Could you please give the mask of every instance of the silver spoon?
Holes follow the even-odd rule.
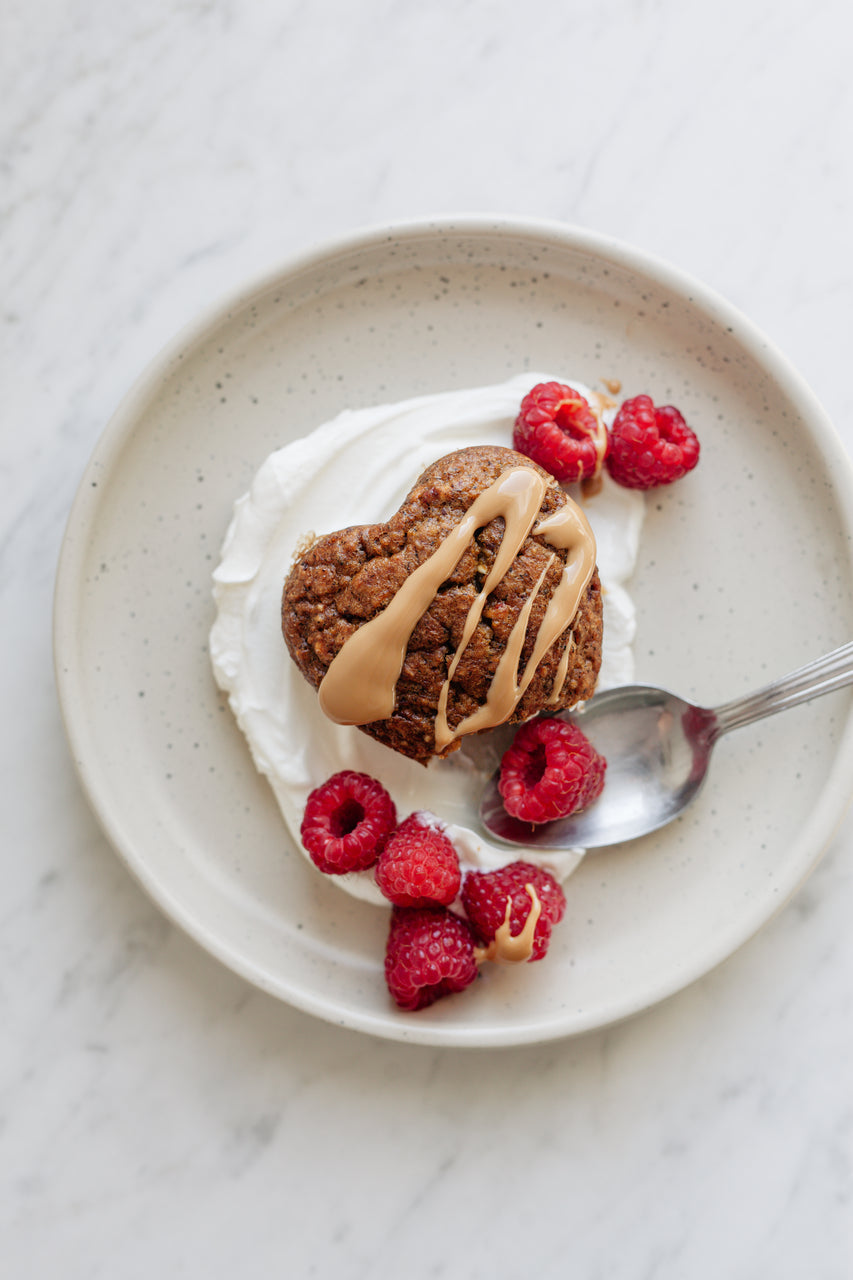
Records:
[[[670,822],[693,800],[704,782],[713,746],[723,734],[853,683],[853,641],[752,694],[710,710],[695,706],[660,688],[642,685],[623,686],[595,695],[583,708],[562,716],[578,724],[607,762],[604,790],[598,800],[585,810],[566,818],[535,826],[507,815],[497,788],[497,773],[487,786],[481,805],[481,819],[488,833],[502,842],[538,850],[574,847],[597,848],[640,837]]]

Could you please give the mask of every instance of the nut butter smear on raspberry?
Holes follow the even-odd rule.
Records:
[[[507,964],[526,963],[532,958],[536,927],[542,911],[542,905],[534,885],[527,883],[524,888],[531,900],[531,908],[521,931],[517,935],[512,934],[510,921],[513,905],[512,896],[508,895],[504,921],[498,928],[493,939],[484,947],[474,947],[474,957],[478,964],[488,961]]]
[[[512,467],[477,497],[465,515],[429,558],[408,577],[386,609],[351,635],[330,665],[319,687],[319,702],[327,717],[338,724],[361,725],[393,716],[396,687],[413,630],[458,562],[476,531],[500,515],[506,528],[494,565],[472,605],[440,695],[436,723],[436,747],[440,752],[461,736],[497,726],[509,718],[530,683],[541,660],[571,622],[595,569],[596,542],[585,516],[571,500],[534,527],[549,482],[528,467]],[[459,660],[477,626],[488,597],[507,572],[531,530],[556,549],[569,551],[561,580],[548,605],[531,656],[519,679],[518,666],[531,609],[548,567],[542,573],[513,628],[483,706],[451,730],[446,716],[449,688]],[[559,699],[559,673],[552,698]]]

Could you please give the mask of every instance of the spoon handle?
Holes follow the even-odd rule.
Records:
[[[751,694],[713,709],[716,717],[715,738],[731,730],[841,688],[853,682],[853,641],[841,647]]]

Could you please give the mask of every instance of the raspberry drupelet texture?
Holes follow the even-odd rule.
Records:
[[[416,812],[406,818],[389,838],[377,862],[374,875],[381,892],[394,904],[405,907],[417,907],[440,904],[447,905],[457,896],[461,881],[458,855],[453,845],[442,829],[440,822],[429,812]]]
[[[531,721],[522,726],[502,758],[498,786],[506,811],[516,818],[533,823],[542,823],[565,817],[586,807],[599,797],[604,784],[606,762],[576,725],[560,719],[546,718]]]
[[[530,458],[551,473],[560,483],[569,483],[592,477],[600,470],[608,445],[605,429],[584,397],[570,386],[556,382],[539,383],[523,398],[514,428],[513,447]]]
[[[369,775],[348,770],[333,775],[309,795],[301,827],[302,843],[319,870],[331,875],[364,870],[374,865],[396,824],[396,811],[393,801],[383,786]]]
[[[464,989],[477,977],[478,967],[474,953],[476,939],[468,923],[444,907],[416,908],[395,907],[392,912],[385,959],[385,975],[388,988],[394,1000],[401,1008],[412,1011],[422,1009],[444,996]]]
[[[674,482],[694,468],[699,460],[700,446],[695,434],[687,424],[679,410],[671,405],[656,407],[649,395],[639,395],[623,402],[617,413],[610,431],[610,445],[606,464],[611,478],[626,487],[644,490]]]
[[[486,944],[491,943],[507,919],[507,903],[511,903],[508,922],[511,935],[515,937],[521,933],[533,907],[533,901],[527,887],[531,885],[541,906],[541,912],[535,926],[530,962],[542,959],[547,951],[553,927],[565,914],[566,900],[561,886],[547,870],[521,860],[491,872],[468,872],[463,883],[461,898],[466,914],[478,937]]]

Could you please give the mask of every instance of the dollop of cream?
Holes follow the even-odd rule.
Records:
[[[290,659],[280,632],[280,594],[291,563],[314,534],[384,520],[394,513],[423,469],[442,455],[474,444],[512,445],[512,427],[522,397],[539,381],[567,381],[589,399],[592,394],[583,384],[563,375],[525,373],[498,385],[420,397],[398,403],[345,411],[309,434],[272,453],[261,465],[248,492],[237,500],[212,581],[216,615],[209,639],[213,671],[247,740],[256,768],[268,779],[289,832],[300,851],[299,828],[309,792],[338,770],[353,769],[376,776],[393,796],[400,818],[416,810],[432,811],[447,828],[464,868],[493,869],[519,857],[548,867],[562,880],[579,864],[583,850],[541,854],[495,846],[477,832],[480,793],[512,735],[512,728],[467,738],[459,751],[424,768],[369,738],[356,728],[335,724],[322,713],[317,696]],[[636,562],[644,511],[643,494],[614,485],[605,473],[601,490],[586,501],[576,485],[567,490],[583,509],[595,534],[604,600],[604,640],[600,690],[633,679],[634,606],[625,587]],[[368,871],[333,878],[335,883],[355,896],[387,906]]]

